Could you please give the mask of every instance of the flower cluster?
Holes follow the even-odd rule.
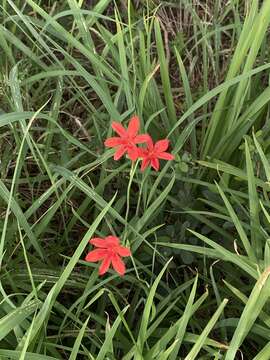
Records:
[[[160,166],[159,159],[169,160],[173,160],[174,156],[166,151],[169,146],[169,140],[165,139],[158,141],[154,144],[152,139],[149,134],[140,134],[138,135],[140,124],[139,118],[137,116],[133,116],[130,120],[127,130],[120,124],[122,123],[114,122],[112,124],[112,128],[119,136],[108,138],[105,142],[105,147],[115,148],[114,160],[119,160],[123,155],[127,153],[128,157],[133,161],[140,159],[142,160],[141,169],[143,172],[149,165],[157,171],[158,171]],[[140,148],[136,146],[139,144],[146,144],[146,147]]]
[[[114,160],[119,160],[125,153],[133,162],[138,159],[142,160],[141,169],[143,171],[149,166],[158,171],[160,166],[159,159],[169,160],[173,160],[174,156],[166,151],[169,146],[169,140],[165,139],[157,141],[155,144],[149,134],[138,134],[140,126],[140,122],[138,116],[133,116],[130,120],[127,130],[118,122],[113,122],[112,127],[118,136],[109,138],[105,141],[105,146],[111,148],[115,148]],[[118,238],[110,235],[104,238],[92,238],[89,242],[97,248],[89,252],[86,257],[85,260],[89,262],[96,262],[101,261],[101,264],[99,268],[99,274],[102,275],[106,273],[111,265],[120,276],[124,275],[126,269],[121,257],[131,256],[131,252],[128,248],[121,246]],[[145,144],[145,147],[138,147],[137,144]]]
[[[121,246],[118,238],[114,236],[108,236],[104,239],[100,238],[94,238],[89,241],[90,244],[94,245],[97,249],[90,251],[86,256],[85,260],[89,262],[97,262],[102,260],[101,265],[99,269],[99,274],[101,275],[105,274],[108,270],[111,264],[114,269],[122,276],[125,272],[125,265],[121,258],[122,257],[126,257],[132,255],[129,249],[125,247]]]

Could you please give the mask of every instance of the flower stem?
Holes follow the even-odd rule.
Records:
[[[130,193],[131,187],[136,169],[138,164],[138,161],[135,162],[137,163],[132,162],[132,165],[130,171],[130,176],[128,185],[127,190],[127,202],[125,218],[125,231],[124,236],[123,243],[125,246],[126,240],[128,229],[127,230],[128,223],[128,218],[130,207]]]

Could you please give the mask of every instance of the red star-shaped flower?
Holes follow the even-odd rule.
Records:
[[[149,165],[153,167],[156,171],[158,171],[160,166],[159,161],[159,159],[169,160],[173,160],[175,156],[165,151],[168,149],[169,145],[169,140],[165,139],[161,140],[158,141],[154,144],[150,136],[147,141],[147,148],[143,148],[139,149],[139,155],[142,159],[141,170],[144,171]]]
[[[145,134],[137,135],[139,130],[140,124],[139,118],[137,116],[133,116],[130,120],[127,130],[118,122],[113,122],[112,125],[113,130],[120,136],[118,137],[114,137],[108,138],[105,142],[105,146],[108,147],[116,148],[114,156],[114,160],[118,160],[126,153],[128,154],[129,158],[133,161],[137,160],[138,156],[138,149],[136,145],[137,144],[146,142],[149,136]]]
[[[120,245],[118,237],[112,236],[108,236],[104,239],[100,238],[94,238],[90,240],[89,243],[93,245],[98,248],[89,252],[86,257],[85,260],[89,262],[97,262],[103,260],[99,269],[99,274],[101,275],[105,274],[108,270],[111,264],[115,271],[121,275],[124,275],[126,269],[124,263],[120,257],[126,257],[132,255],[129,249]]]

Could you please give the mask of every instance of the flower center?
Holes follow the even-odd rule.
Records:
[[[154,150],[150,151],[148,154],[148,158],[150,158],[151,159],[156,157],[154,151]]]
[[[131,149],[134,147],[133,139],[127,136],[126,138],[123,138],[123,145],[127,146],[126,147],[126,148]]]
[[[112,246],[109,250],[108,248],[109,255],[111,256],[115,255],[117,251],[116,252],[117,247],[116,246]]]

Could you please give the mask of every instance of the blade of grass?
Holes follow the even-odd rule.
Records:
[[[270,357],[270,342],[268,342],[264,347],[253,359],[254,360],[268,360]]]
[[[228,302],[228,299],[224,299],[214,314],[209,321],[207,325],[198,339],[191,350],[185,358],[185,360],[195,360],[200,351],[204,344],[210,332],[213,328],[218,319],[223,312],[224,309]]]
[[[34,312],[40,307],[41,303],[39,300],[33,300],[21,307],[19,307],[0,319],[0,326],[1,330],[0,337],[0,341],[5,338],[6,335],[13,330],[13,328],[17,326],[22,322],[30,315]],[[30,331],[31,327],[29,330]]]
[[[75,266],[84,251],[85,247],[89,240],[92,236],[115,200],[115,195],[110,202],[105,206],[86,233],[78,247],[71,258],[65,269],[61,275],[59,279],[50,291],[47,297],[35,319],[35,324],[30,340],[30,345],[36,337],[39,332],[41,328],[47,320],[56,299]],[[25,342],[28,334],[26,333],[18,345],[17,350],[23,348]]]
[[[153,302],[158,285],[163,275],[172,259],[170,259],[165,265],[153,284],[148,295],[147,299],[142,316],[141,321],[140,328],[139,328],[137,344],[141,355],[142,355],[146,338],[146,335],[149,321],[150,317],[150,314]]]
[[[168,118],[166,126],[169,130],[173,125],[174,126],[177,120],[172,91],[171,89],[170,82],[168,64],[165,55],[164,47],[162,38],[161,31],[158,18],[156,18],[154,22],[154,26],[156,41],[158,56],[160,64],[160,73],[163,87],[164,91],[164,95],[168,111]]]
[[[106,336],[105,340],[96,358],[96,360],[104,360],[106,355],[107,355],[111,348],[112,340],[118,328],[121,323],[121,317],[122,316],[118,315],[114,323],[111,328],[108,332]],[[124,315],[127,310],[129,306],[127,306],[122,310],[122,314],[121,315]]]
[[[169,358],[169,360],[176,360],[179,353],[180,348],[184,338],[188,324],[189,321],[192,315],[192,308],[195,298],[197,287],[198,280],[198,276],[197,274],[191,291],[182,317],[182,320],[177,333],[175,339],[177,342],[175,345]]]
[[[217,187],[226,207],[231,218],[236,228],[243,245],[244,248],[250,260],[256,263],[256,257],[253,248],[252,248],[245,231],[242,226],[240,221],[233,208],[227,198],[225,194],[221,188],[217,183],[216,185]]]
[[[267,268],[263,274],[259,277],[251,293],[235,330],[228,350],[225,357],[225,360],[231,360],[235,359],[236,354],[243,341],[249,332],[269,297],[270,283],[269,277],[270,273],[270,268]]]
[[[76,360],[78,355],[78,354],[81,344],[85,331],[89,321],[90,317],[87,318],[87,319],[80,330],[76,339],[70,355],[69,360]]]
[[[245,141],[245,148],[246,162],[248,182],[249,205],[250,215],[251,239],[251,244],[255,254],[256,258],[259,259],[262,257],[262,251],[263,253],[262,245],[260,239],[260,235],[258,231],[261,227],[259,217],[259,201],[254,174],[253,168],[253,164],[250,153],[248,143],[246,138]]]
[[[184,89],[186,102],[187,108],[188,108],[192,107],[193,103],[192,95],[187,74],[181,57],[176,47],[174,49],[179,67]],[[197,152],[197,145],[196,132],[195,127],[191,134],[191,152],[195,159],[196,158]],[[190,117],[190,121],[194,121],[194,116],[193,113]]]

